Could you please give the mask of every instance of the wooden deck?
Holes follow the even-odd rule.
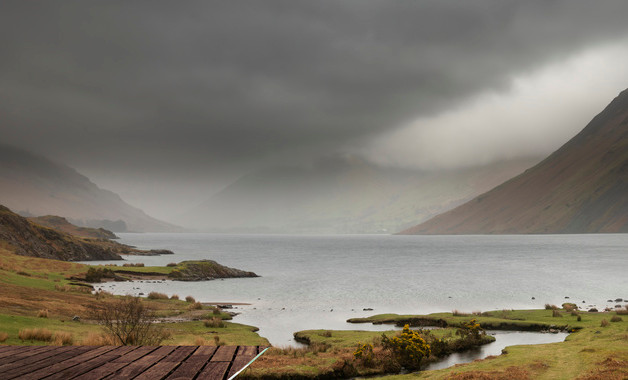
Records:
[[[104,379],[143,379],[147,380],[170,379],[228,379],[244,367],[266,347],[246,346],[74,346],[0,346],[0,376],[1,380],[20,379],[37,379],[58,380],[81,379],[91,380]]]

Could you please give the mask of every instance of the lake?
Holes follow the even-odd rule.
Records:
[[[101,284],[103,288],[118,294],[135,294],[155,291],[182,296],[190,295],[203,302],[250,303],[233,310],[240,313],[233,321],[260,327],[259,333],[276,346],[293,345],[292,333],[303,329],[350,329],[389,330],[392,326],[353,325],[345,322],[348,318],[384,313],[407,313],[420,314],[457,310],[469,312],[505,309],[522,309],[543,308],[545,303],[573,302],[582,307],[612,307],[616,304],[607,300],[628,297],[628,234],[556,235],[442,236],[344,235],[325,236],[120,233],[120,242],[146,249],[171,249],[176,255],[147,257],[129,256],[128,262],[142,262],[148,265],[164,265],[185,260],[211,259],[225,265],[257,273],[259,278],[228,279],[203,282],[121,283]]]

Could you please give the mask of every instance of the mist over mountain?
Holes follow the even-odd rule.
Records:
[[[30,216],[57,215],[65,217],[77,225],[109,229],[117,232],[132,231],[143,232],[150,231],[155,232],[176,231],[182,229],[171,224],[152,218],[139,209],[128,204],[113,192],[102,189],[72,168],[18,148],[6,145],[0,145],[0,199],[3,204],[20,214]]]
[[[628,233],[628,90],[624,90],[576,136],[540,163],[516,177],[452,210],[404,231],[403,234],[477,234],[542,233]]]
[[[319,161],[309,166],[278,166],[244,176],[177,220],[182,225],[213,232],[292,233],[389,233],[412,225],[417,219],[423,220],[456,206],[506,179],[522,171],[537,161],[530,159],[513,160],[484,166],[436,172],[377,166],[357,156],[349,155],[337,155]]]

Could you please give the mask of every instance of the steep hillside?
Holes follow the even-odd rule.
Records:
[[[111,231],[101,228],[79,227],[67,221],[65,218],[52,215],[45,215],[47,216],[33,217],[26,218],[30,221],[36,224],[72,235],[84,238],[107,239],[117,239],[118,237]]]
[[[0,144],[0,202],[18,213],[29,216],[52,215],[59,215],[67,218],[77,225],[113,229],[117,232],[129,231],[150,232],[178,231],[180,228],[150,217],[142,211],[127,204],[115,193],[101,189],[87,178],[69,167],[14,147]]]
[[[488,234],[551,233],[607,233],[628,232],[628,89],[616,98],[577,135],[542,162],[518,176],[450,211],[402,232],[406,234]]]
[[[0,205],[0,247],[8,250],[19,255],[69,261],[92,260],[122,260],[120,256],[110,249],[53,229],[37,225],[14,213],[6,207]]]
[[[254,173],[240,179],[180,219],[181,224],[216,232],[297,233],[379,233],[394,232],[456,206],[523,170],[538,161],[529,159],[512,161],[484,167],[469,168],[462,170],[435,172],[378,167],[356,156],[338,156],[323,160],[310,167],[277,167]]]

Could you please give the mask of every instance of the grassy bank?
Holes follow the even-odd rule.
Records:
[[[55,334],[59,336],[64,335],[66,344],[88,344],[94,341],[94,337],[102,333],[102,328],[93,321],[88,320],[90,310],[97,306],[104,300],[111,300],[119,298],[106,293],[98,295],[92,294],[89,284],[82,284],[70,278],[84,278],[91,266],[74,263],[15,255],[9,251],[0,248],[0,344],[15,344],[32,345],[53,344]],[[268,341],[257,334],[255,327],[229,322],[230,315],[215,308],[203,305],[192,299],[176,299],[155,292],[151,297],[143,298],[142,303],[153,311],[170,337],[161,344],[187,345],[216,344],[249,345],[269,345]],[[170,273],[176,266],[170,267],[113,267],[138,276],[158,272],[162,274]],[[19,337],[21,331],[32,331],[37,329],[40,334],[31,334],[35,339]],[[53,336],[48,340],[48,332]]]

